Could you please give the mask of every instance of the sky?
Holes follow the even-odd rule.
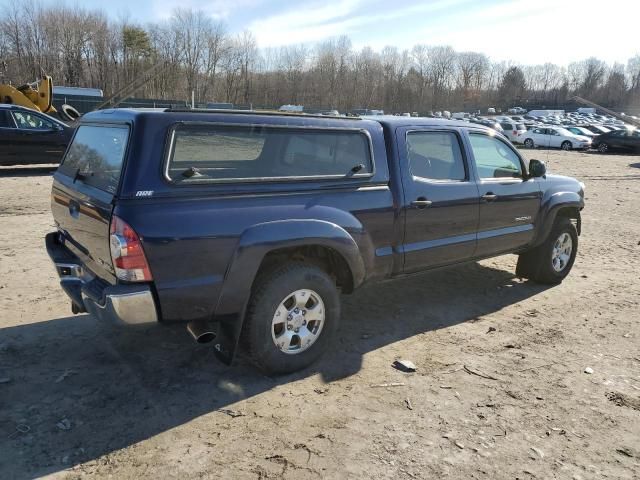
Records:
[[[359,49],[367,45],[378,51],[387,45],[410,49],[415,44],[450,45],[458,51],[477,51],[487,54],[493,60],[511,61],[516,64],[536,64],[551,62],[563,65],[594,56],[611,63],[616,62],[626,63],[629,58],[640,53],[640,0],[351,0],[109,0],[107,8],[104,1],[90,0],[77,1],[41,0],[46,5],[64,3],[102,10],[115,20],[125,18],[134,23],[160,22],[169,18],[174,8],[183,7],[204,11],[213,18],[225,22],[230,32],[252,31],[261,47],[276,47],[284,45],[315,42],[346,35],[351,38],[354,48]]]

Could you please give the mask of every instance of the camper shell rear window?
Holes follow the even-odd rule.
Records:
[[[255,181],[271,181],[292,179],[353,178],[372,176],[373,172],[372,148],[370,136],[366,130],[316,127],[287,127],[263,125],[198,124],[177,124],[171,131],[165,171],[165,175],[170,182],[183,184],[194,183]]]
[[[61,173],[94,187],[114,195],[118,187],[129,136],[129,127],[125,125],[80,125],[77,130],[59,169]]]

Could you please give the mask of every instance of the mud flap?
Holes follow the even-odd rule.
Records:
[[[217,334],[213,345],[216,357],[222,362],[227,365],[231,365],[235,356],[242,330],[244,314],[226,316],[222,318],[216,318],[218,325]]]

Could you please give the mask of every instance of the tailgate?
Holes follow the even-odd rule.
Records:
[[[110,253],[109,240],[110,221],[113,209],[113,202],[117,192],[129,135],[129,127],[125,125],[80,125],[61,165],[54,177],[52,193],[52,213],[64,244],[70,250],[94,273],[112,283],[116,281]]]

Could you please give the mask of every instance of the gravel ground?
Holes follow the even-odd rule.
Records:
[[[272,379],[260,375],[242,359],[231,369],[218,363],[209,346],[196,346],[182,328],[125,331],[85,315],[73,316],[44,248],[43,237],[54,225],[49,211],[50,171],[45,169],[0,170],[0,479],[41,477],[70,478],[89,476],[123,478],[341,478],[640,479],[640,156],[563,152],[525,151],[526,155],[546,160],[550,171],[575,176],[587,184],[579,253],[572,273],[562,285],[549,288],[514,278],[515,255],[367,287],[344,299],[343,324],[332,350],[317,365],[298,374]],[[400,357],[415,362],[417,373],[402,373],[390,367]]]

